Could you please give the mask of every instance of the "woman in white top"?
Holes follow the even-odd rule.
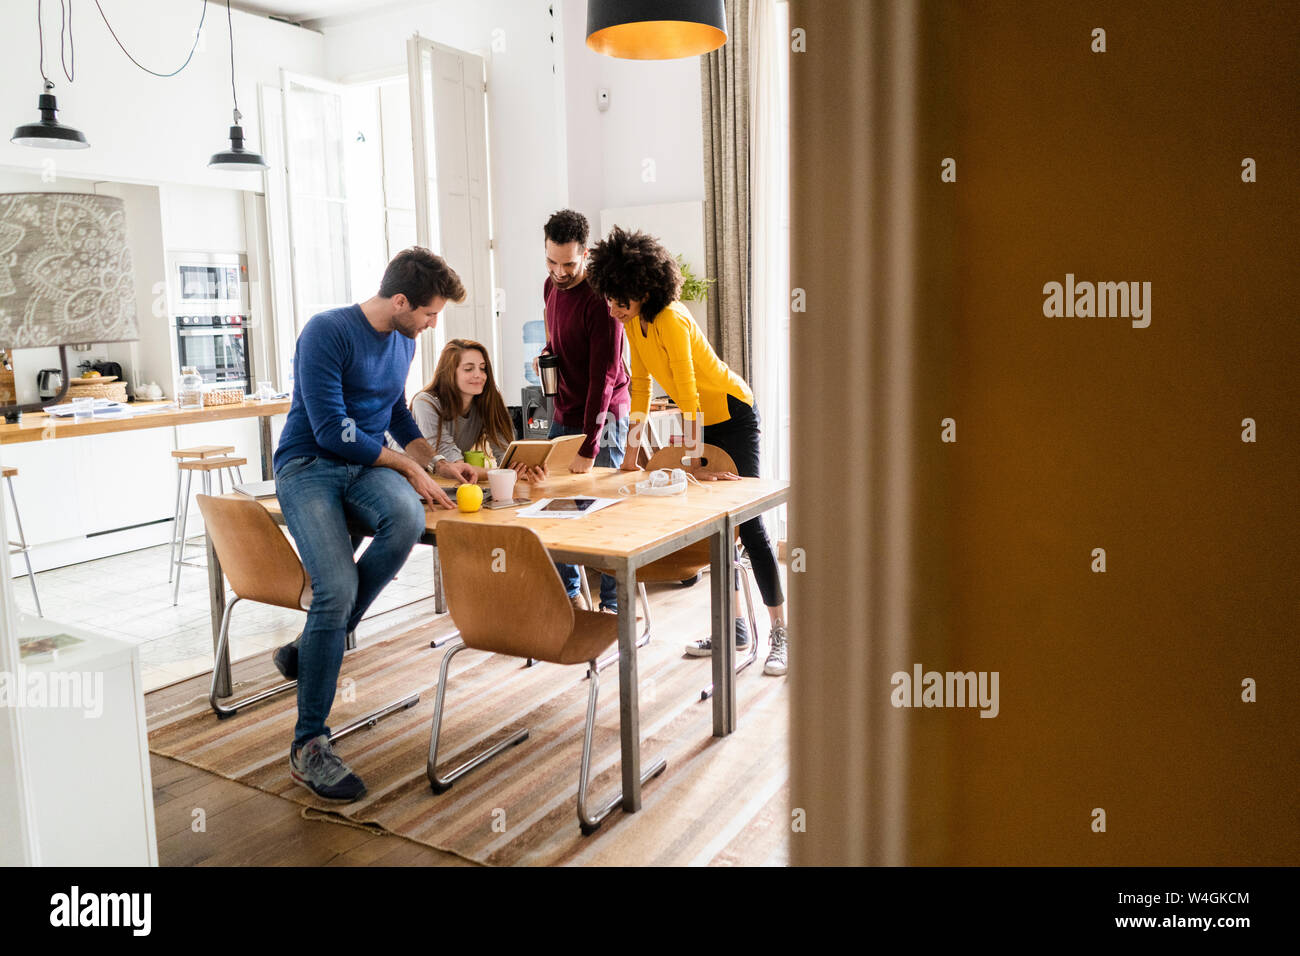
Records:
[[[466,462],[465,451],[486,450],[499,464],[515,433],[506,404],[495,384],[492,368],[485,349],[480,343],[465,339],[453,339],[447,343],[440,357],[432,379],[412,400],[411,412],[422,434],[435,447],[435,474],[462,481],[475,482],[486,479],[488,469]],[[521,480],[545,477],[541,471],[519,466]]]

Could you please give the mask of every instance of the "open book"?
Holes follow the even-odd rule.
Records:
[[[499,466],[501,468],[510,468],[519,463],[531,466],[544,465],[552,471],[566,469],[572,462],[585,440],[585,435],[577,434],[549,440],[514,440],[507,449]]]

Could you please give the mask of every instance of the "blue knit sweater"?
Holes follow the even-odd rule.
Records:
[[[399,332],[379,333],[372,327],[358,304],[324,311],[312,317],[300,333],[294,355],[295,380],[291,407],[273,459],[276,471],[291,458],[310,455],[368,465],[376,463],[387,431],[404,447],[422,436],[406,405],[405,384],[416,343]]]

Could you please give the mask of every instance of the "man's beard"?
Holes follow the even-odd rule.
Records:
[[[419,335],[419,331],[411,331],[412,323],[409,319],[416,314],[412,311],[405,314],[395,321],[396,330],[408,338],[413,340],[417,339]],[[401,321],[405,319],[408,321]]]
[[[564,281],[557,280],[554,275],[551,276],[552,282],[558,289],[565,290],[572,288],[581,282],[585,277],[585,272],[580,272]]]

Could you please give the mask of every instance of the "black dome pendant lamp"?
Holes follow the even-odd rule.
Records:
[[[85,149],[90,145],[81,131],[57,122],[56,115],[58,108],[56,98],[53,93],[54,86],[44,71],[44,45],[41,1],[36,4],[38,33],[39,67],[43,82],[43,91],[38,98],[38,107],[41,117],[37,122],[16,126],[11,140],[14,144],[31,147],[55,149]],[[65,76],[72,84],[75,71],[75,49],[72,45],[71,9],[61,12],[60,54]],[[62,30],[66,27],[68,35],[68,48],[72,53],[72,68],[70,72],[65,55]]]
[[[20,125],[14,131],[11,142],[23,146],[58,149],[81,149],[88,148],[89,144],[82,132],[74,128],[59,123],[54,116],[58,110],[56,98],[52,92],[53,84],[47,79],[44,84],[44,92],[38,97],[38,109],[42,118],[36,123]]]
[[[268,170],[268,165],[260,154],[244,148],[244,136],[241,124],[242,115],[238,109],[235,81],[233,42],[233,25],[231,21],[230,2],[226,0],[230,43],[232,96],[234,104],[233,117],[233,125],[228,129],[232,148],[214,154],[208,164],[208,168],[230,171]]]
[[[595,52],[614,57],[630,59],[670,59],[701,55],[721,47],[727,40],[724,0],[588,0],[586,45]]]

